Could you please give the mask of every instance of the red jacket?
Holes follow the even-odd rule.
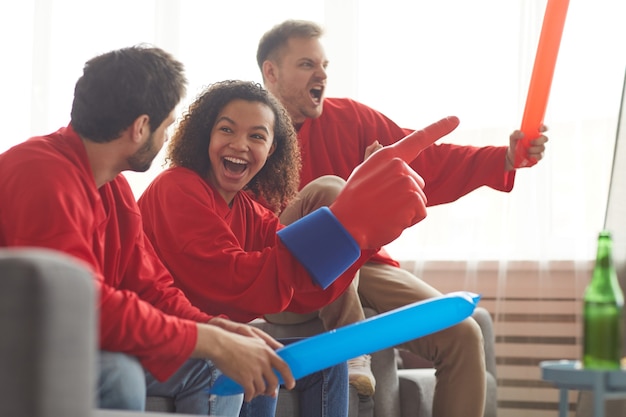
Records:
[[[297,133],[302,156],[301,187],[322,175],[335,175],[347,179],[353,169],[363,161],[365,148],[377,139],[384,146],[394,143],[412,131],[401,128],[381,113],[354,100],[342,98],[325,98],[322,115],[315,119],[307,118]],[[507,147],[474,147],[440,143],[436,143],[423,151],[410,165],[425,181],[425,192],[430,206],[451,202],[482,186],[487,186],[496,190],[508,192],[512,190],[514,183],[515,171],[504,172]],[[398,265],[382,249],[373,260]]]
[[[145,231],[159,255],[174,277],[176,283],[196,306],[210,314],[224,313],[234,320],[246,322],[263,315],[287,310],[300,313],[310,312],[325,306],[341,294],[350,283],[357,270],[373,252],[367,252],[325,290],[313,283],[312,278],[276,235],[283,228],[275,214],[265,208],[244,192],[237,193],[230,208],[221,196],[195,172],[185,168],[169,168],[157,176],[144,192],[138,202],[143,218]]]
[[[100,346],[102,350],[124,352],[137,357],[145,368],[162,381],[173,374],[190,355],[195,346],[197,335],[195,321],[206,322],[211,318],[191,305],[180,290],[172,286],[173,280],[158,258],[143,232],[139,210],[126,179],[121,174],[97,190],[82,140],[70,126],[47,136],[35,137],[6,151],[0,158],[0,247],[32,246],[55,249],[73,256],[85,262],[92,269],[99,294]]]

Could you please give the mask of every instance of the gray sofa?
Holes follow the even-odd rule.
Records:
[[[95,308],[96,296],[93,285],[93,279],[86,269],[64,255],[56,252],[30,249],[18,250],[0,249],[0,416],[23,417],[84,417],[92,415],[95,380],[96,334],[97,327]]]
[[[106,412],[93,410],[94,394],[97,319],[94,307],[96,299],[88,269],[66,256],[52,250],[26,249],[0,249],[0,359],[0,416],[25,417],[39,417],[60,416],[69,417],[104,416]],[[434,383],[434,370],[427,364],[421,363],[404,352],[400,356],[395,349],[389,348],[372,354],[372,367],[377,380],[377,388],[374,397],[359,397],[353,388],[350,393],[350,417],[430,417]],[[496,379],[493,330],[490,314],[485,310],[477,307],[474,316],[483,330],[487,360],[488,395],[485,417],[496,417]],[[272,325],[258,320],[255,324],[277,337],[309,336],[321,332],[321,324],[315,320],[304,324],[292,326]],[[283,389],[279,396],[278,417],[297,416],[297,395]],[[147,410],[158,414],[174,411],[170,399],[148,397]],[[422,369],[402,369],[407,366],[427,366]]]

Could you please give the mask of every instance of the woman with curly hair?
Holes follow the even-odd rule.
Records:
[[[362,262],[357,262],[325,290],[315,283],[301,264],[283,245],[276,233],[283,228],[276,214],[296,195],[299,182],[300,156],[296,135],[289,117],[281,105],[259,84],[240,81],[226,81],[210,85],[190,106],[169,143],[167,156],[168,168],[153,180],[139,200],[146,233],[161,258],[172,273],[175,282],[196,306],[208,313],[226,314],[233,320],[246,322],[266,314],[287,310],[297,312],[311,312],[335,299],[349,286],[357,268]],[[347,416],[348,389],[347,370],[345,363],[298,380],[295,389],[300,391],[300,409],[303,416]],[[242,408],[242,415],[274,415],[276,398],[259,397]]]
[[[287,310],[295,312],[311,312],[335,299],[349,287],[358,268],[374,250],[363,250],[360,258],[324,289],[314,279],[276,235],[283,227],[276,214],[298,191],[300,160],[296,136],[286,110],[258,83],[240,81],[223,81],[210,86],[190,105],[167,147],[168,168],[157,176],[144,192],[139,201],[146,233],[163,261],[173,274],[176,283],[188,296],[193,303],[204,311],[227,315],[240,322],[247,322],[267,314]],[[316,198],[304,197],[302,191],[297,197],[309,203]]]
[[[264,132],[254,132],[254,139],[250,145],[255,148],[255,143],[261,144],[261,148],[267,148],[267,154],[256,165],[252,164],[248,170],[245,162],[228,164],[229,160],[225,160],[225,169],[243,173],[236,180],[237,187],[251,192],[256,199],[262,197],[275,212],[296,195],[299,185],[300,163],[300,155],[295,131],[282,107],[258,84],[236,81],[225,81],[213,85],[190,106],[168,147],[168,157],[171,166],[188,168],[205,178],[211,178],[211,182],[215,185],[217,169],[212,168],[223,164],[218,163],[213,166],[207,151],[211,142],[212,135],[206,134],[216,128],[217,118],[225,107],[235,100],[247,101],[248,107],[258,107],[259,103],[265,106],[264,112],[272,112],[271,125],[264,128]],[[233,196],[228,197],[219,192],[231,205]],[[236,186],[227,186],[234,189],[239,191]],[[221,131],[227,130],[222,127],[217,127]],[[217,188],[225,186],[221,183]]]

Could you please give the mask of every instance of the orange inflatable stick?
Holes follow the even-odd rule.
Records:
[[[527,151],[530,146],[530,142],[540,136],[540,128],[543,122],[562,34],[568,7],[570,0],[547,0],[543,23],[528,91],[521,127],[524,137],[517,143],[515,157],[515,168],[533,166],[538,161],[527,158]]]

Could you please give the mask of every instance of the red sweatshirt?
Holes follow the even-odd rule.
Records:
[[[159,260],[143,232],[139,210],[126,179],[121,175],[97,189],[82,141],[70,126],[47,136],[35,137],[6,151],[0,158],[0,247],[32,246],[55,249],[73,256],[85,262],[93,270],[96,286],[99,293],[100,345],[101,350],[124,352],[137,357],[145,368],[162,381],[173,374],[190,355],[195,345],[197,336],[195,321],[206,322],[211,318],[191,305],[180,290],[174,287],[172,277]]]
[[[350,99],[340,98],[325,98],[321,117],[314,119],[307,119],[297,132],[302,155],[301,187],[322,175],[335,175],[347,179],[353,169],[363,161],[366,147],[376,140],[384,146],[394,143],[413,131],[401,128],[381,113],[365,105]],[[410,165],[425,181],[425,192],[430,206],[451,202],[482,186],[487,186],[496,190],[508,192],[512,190],[516,171],[504,172],[507,147],[475,147],[436,143],[423,151]],[[373,260],[398,266],[397,262],[391,259],[382,249]]]
[[[276,216],[243,192],[237,193],[230,208],[218,192],[196,173],[188,169],[179,167],[166,170],[156,177],[138,201],[144,223],[144,229],[159,255],[174,277],[176,283],[196,306],[210,314],[224,313],[234,320],[246,322],[263,315],[287,310],[300,313],[314,311],[329,303],[341,294],[350,283],[357,270],[373,252],[369,250],[325,290],[313,283],[311,276],[276,235],[283,227]]]

